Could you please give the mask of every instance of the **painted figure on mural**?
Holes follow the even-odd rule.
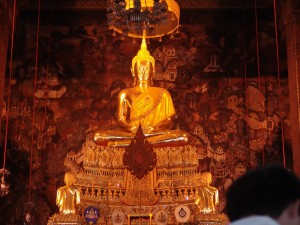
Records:
[[[171,143],[179,145],[184,144],[188,142],[188,136],[186,132],[179,130],[171,130],[175,116],[175,111],[170,93],[165,89],[152,86],[152,78],[155,71],[155,61],[148,51],[145,39],[143,38],[140,50],[137,55],[133,58],[131,71],[134,78],[134,87],[121,90],[118,96],[117,122],[122,129],[120,130],[99,130],[95,133],[94,138],[95,143],[99,145],[118,146],[127,146],[131,141],[140,124],[149,143],[154,144]]]
[[[212,213],[216,212],[216,206],[219,205],[219,196],[218,189],[214,187],[211,186],[212,181],[212,177],[211,173],[207,172],[203,172],[205,173],[202,173],[201,177],[204,185],[199,188],[198,191],[198,197],[195,201],[195,204],[198,205],[199,209],[201,213]]]
[[[61,187],[57,190],[56,203],[57,204],[59,208],[59,212],[63,214],[75,214],[75,205],[80,203],[80,194],[78,190],[73,186],[76,176],[75,174],[71,172],[67,172],[65,175],[64,180],[66,185],[62,187]]]

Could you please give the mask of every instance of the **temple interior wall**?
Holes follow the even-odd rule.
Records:
[[[199,172],[210,171],[214,178],[213,185],[219,189],[221,198],[221,210],[224,205],[224,193],[232,181],[249,169],[271,163],[286,164],[288,168],[293,168],[292,142],[288,74],[285,44],[279,43],[280,61],[280,78],[277,71],[275,31],[272,10],[266,9],[259,11],[258,30],[257,40],[255,27],[256,23],[253,9],[219,11],[215,10],[197,11],[182,11],[180,31],[171,38],[167,36],[161,40],[150,40],[147,47],[156,60],[156,73],[153,79],[154,85],[168,89],[172,96],[177,114],[173,127],[188,131],[191,136],[191,144],[196,145],[198,149]],[[39,33],[38,52],[36,52],[36,20],[29,14],[20,15],[14,47],[10,104],[7,164],[11,171],[12,191],[19,190],[13,197],[19,206],[16,210],[22,211],[22,205],[26,200],[26,188],[24,184],[28,182],[29,160],[31,148],[33,152],[33,191],[37,204],[50,214],[56,211],[55,200],[56,189],[63,184],[63,176],[65,172],[64,161],[69,152],[80,153],[87,136],[97,129],[116,129],[117,125],[115,120],[116,98],[120,89],[131,86],[133,81],[130,71],[131,60],[138,50],[141,41],[130,38],[122,40],[120,36],[113,36],[106,23],[106,18],[95,13],[82,13],[78,16],[75,12],[65,13],[48,11],[42,14]],[[34,70],[36,53],[38,57],[38,71]],[[4,101],[7,102],[8,90],[7,85],[4,94]],[[2,120],[5,121],[5,110],[2,110]],[[3,138],[6,127],[2,125]],[[35,75],[37,80],[34,86]]]

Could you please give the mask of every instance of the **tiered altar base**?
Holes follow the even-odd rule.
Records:
[[[201,177],[197,170],[198,162],[195,147],[190,145],[175,147],[164,147],[154,148],[157,160],[156,168],[143,178],[138,179],[132,175],[123,165],[123,156],[126,148],[121,148],[102,146],[96,145],[89,137],[83,147],[85,158],[82,168],[77,169],[77,179],[75,185],[79,190],[81,198],[81,202],[78,208],[78,213],[83,214],[84,209],[90,206],[98,207],[100,210],[100,216],[96,224],[112,224],[111,216],[113,212],[119,211],[123,212],[126,218],[124,222],[132,225],[147,221],[147,224],[158,224],[154,221],[156,212],[164,211],[168,213],[168,219],[167,224],[176,224],[177,223],[174,213],[175,208],[181,205],[187,206],[191,212],[190,215],[189,223],[205,224],[227,224],[226,216],[218,213],[201,214],[195,202],[198,197],[198,190],[203,184]],[[150,220],[144,217],[140,221],[141,215],[153,215]],[[67,165],[73,165],[74,170],[74,163],[68,161]],[[134,217],[140,219],[129,219]]]

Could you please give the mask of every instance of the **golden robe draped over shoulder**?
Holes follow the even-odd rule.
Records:
[[[61,187],[57,190],[56,203],[59,207],[59,209],[60,213],[67,214],[75,214],[75,204],[78,204],[80,201],[80,197],[79,192],[76,188],[69,186],[63,186],[65,187]]]
[[[154,126],[159,123],[172,116],[175,115],[175,111],[171,97],[167,90],[155,87],[149,87],[146,91],[142,93],[132,102],[130,116],[130,125],[137,125],[141,124],[143,127]]]

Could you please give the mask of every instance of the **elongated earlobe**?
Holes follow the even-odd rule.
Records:
[[[133,68],[131,68],[131,72],[134,80],[133,86],[136,86],[136,78],[135,69]]]
[[[155,74],[155,70],[152,64],[151,63],[151,67],[150,67],[152,71],[149,73],[151,74],[150,81],[150,85],[153,86],[153,77]]]

